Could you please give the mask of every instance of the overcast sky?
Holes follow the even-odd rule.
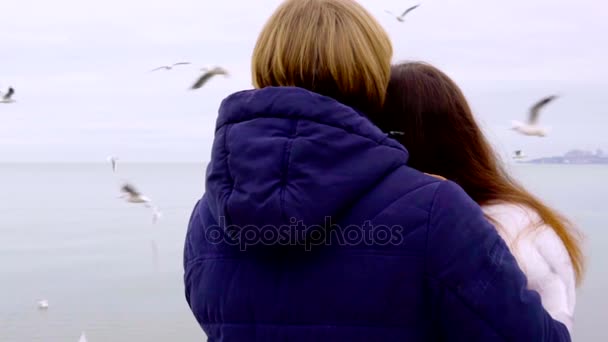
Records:
[[[193,0],[19,0],[3,2],[0,14],[0,91],[11,85],[16,89],[16,104],[0,105],[0,161],[102,161],[111,154],[120,156],[123,161],[205,161],[209,156],[218,104],[230,93],[251,87],[250,57],[259,29],[281,0],[238,0],[229,1]],[[361,0],[362,4],[385,26],[394,43],[396,61],[412,59],[428,61],[443,69],[461,85],[486,131],[501,153],[507,154],[514,149],[523,149],[531,156],[562,153],[571,148],[608,149],[608,42],[607,3],[595,0],[511,0],[426,0],[401,24],[383,11],[399,12],[416,2],[389,0]],[[551,136],[543,139],[519,136],[508,129],[511,119],[524,119],[530,103],[549,93],[562,94],[561,98],[546,108],[540,120],[552,128]],[[187,90],[201,67],[220,64],[232,72],[231,78],[217,78],[198,91]],[[153,67],[178,61],[192,61],[194,65],[168,72],[148,73]]]

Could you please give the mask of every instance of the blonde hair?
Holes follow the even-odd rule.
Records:
[[[286,0],[278,8],[267,22],[258,38],[252,57],[252,73],[253,83],[256,88],[271,86],[291,86],[300,87],[327,96],[364,111],[368,110],[377,111],[382,107],[390,77],[390,64],[392,56],[392,46],[388,35],[380,25],[363,7],[353,0]]]

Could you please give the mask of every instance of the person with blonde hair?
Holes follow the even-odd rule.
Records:
[[[260,33],[252,58],[253,88],[227,96],[220,106],[210,162],[207,167],[205,193],[192,210],[184,248],[184,277],[186,301],[210,341],[418,341],[441,340],[468,341],[569,341],[568,330],[543,309],[537,293],[526,289],[526,278],[493,226],[484,219],[482,210],[457,184],[424,174],[406,166],[407,151],[367,119],[382,110],[390,75],[392,47],[386,32],[364,8],[353,0],[287,0],[279,6]]]

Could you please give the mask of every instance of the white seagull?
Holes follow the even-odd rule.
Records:
[[[7,91],[2,97],[0,100],[0,103],[2,103],[6,104],[16,102],[12,97],[13,96],[15,92],[14,88],[10,87],[9,87]]]
[[[138,191],[137,191],[133,185],[129,183],[125,183],[121,188],[121,192],[124,194],[120,197],[126,199],[126,201],[132,203],[143,204],[144,206],[153,210],[153,221],[155,224],[160,217],[161,217],[162,213],[152,204],[150,199],[142,194]]]
[[[557,98],[557,95],[552,95],[541,99],[532,106],[529,111],[529,115],[527,123],[523,123],[519,121],[513,120],[512,123],[512,129],[522,134],[530,136],[535,136],[542,137],[546,136],[548,132],[547,129],[538,125],[538,119],[541,109],[546,105]]]
[[[405,20],[405,16],[409,13],[421,5],[419,4],[417,5],[415,5],[407,9],[399,16],[396,15],[390,11],[386,10],[387,13],[393,16],[400,22],[404,22]]]
[[[84,332],[82,332],[80,337],[78,341],[79,342],[87,342],[86,336]]]
[[[150,72],[156,71],[159,70],[170,70],[177,66],[183,65],[187,65],[192,64],[189,62],[180,62],[170,65],[166,65],[157,67],[157,68],[150,70]]]
[[[192,90],[198,89],[200,88],[205,84],[213,77],[217,75],[223,75],[226,77],[230,76],[229,75],[228,71],[223,68],[219,67],[215,67],[211,69],[209,69],[205,68],[201,70],[205,71],[196,81],[191,87]]]
[[[119,160],[118,158],[113,156],[109,156],[107,159],[109,163],[110,162],[112,166],[112,171],[115,173],[117,169],[117,161]]]
[[[525,156],[521,150],[517,150],[515,151],[514,152],[513,159],[524,159],[525,157]]]
[[[49,305],[49,304],[48,300],[40,300],[38,303],[38,308],[42,310],[48,309]]]

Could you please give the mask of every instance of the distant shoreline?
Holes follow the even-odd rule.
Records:
[[[570,165],[608,165],[608,156],[605,156],[602,150],[599,149],[594,152],[582,150],[573,150],[569,151],[562,156],[558,156],[537,158],[530,160],[521,160],[520,163],[533,164],[547,164]]]
[[[596,161],[579,161],[561,160],[557,160],[553,158],[549,157],[550,158],[541,158],[525,161],[517,161],[517,163],[522,164],[533,164],[538,165],[536,164],[551,165],[608,165],[608,160]]]
[[[545,164],[568,165],[608,165],[608,158],[600,158],[596,157],[586,158],[578,158],[556,157],[547,157],[545,158],[539,158],[520,162],[530,164]]]

